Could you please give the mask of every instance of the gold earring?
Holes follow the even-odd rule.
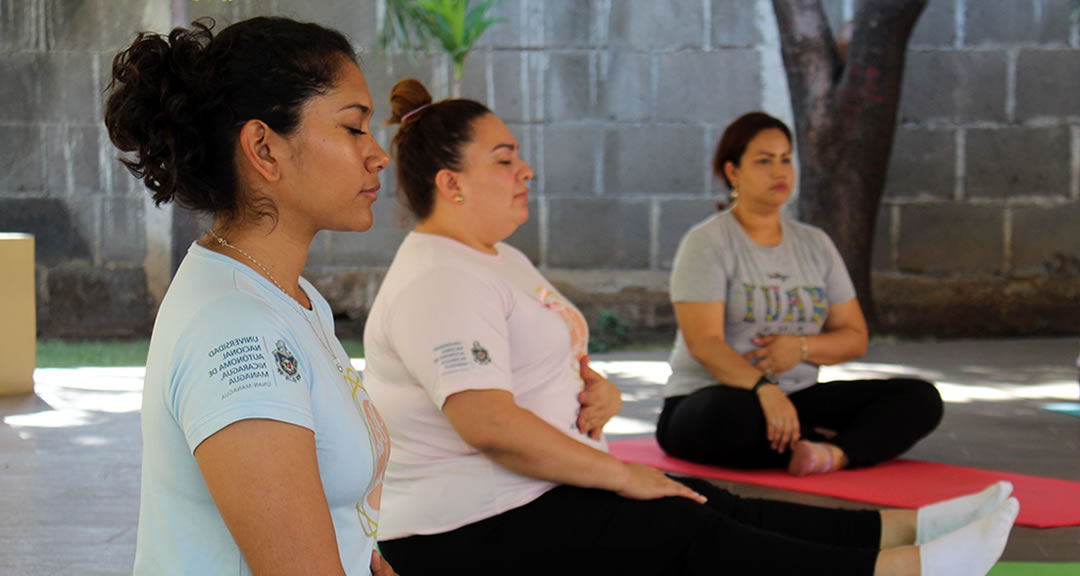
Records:
[[[464,196],[460,194],[456,194],[453,198],[453,202],[460,205],[464,202]]]

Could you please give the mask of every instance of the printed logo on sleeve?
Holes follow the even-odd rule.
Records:
[[[267,368],[267,359],[262,338],[254,335],[230,339],[208,351],[208,358],[219,363],[216,367],[209,369],[208,378],[216,378],[229,389],[221,395],[222,401],[239,391],[272,386],[271,373]]]
[[[433,350],[434,356],[434,363],[439,366],[439,376],[444,377],[469,370],[470,365],[467,353],[464,344],[459,341],[451,341],[435,347]]]
[[[297,382],[300,380],[301,376],[298,371],[298,366],[296,358],[289,350],[284,341],[279,339],[276,343],[273,355],[277,364],[279,374],[283,375],[288,381]]]
[[[471,350],[474,362],[480,365],[486,365],[492,361],[488,352],[478,341],[474,341]]]

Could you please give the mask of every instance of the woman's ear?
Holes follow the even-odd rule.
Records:
[[[737,176],[738,168],[730,161],[726,161],[723,166],[724,173],[732,189],[738,189]]]
[[[241,156],[251,168],[269,182],[275,182],[281,179],[281,169],[279,154],[283,146],[287,146],[286,142],[264,123],[258,120],[250,120],[242,126],[238,139]]]
[[[449,201],[453,201],[454,197],[461,194],[461,190],[458,178],[458,174],[448,169],[440,169],[435,176],[435,185],[437,193]]]

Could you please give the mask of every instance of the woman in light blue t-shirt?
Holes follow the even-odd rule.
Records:
[[[681,242],[673,265],[670,293],[680,330],[670,359],[672,373],[665,390],[665,404],[657,428],[657,440],[668,454],[693,461],[738,468],[787,467],[792,474],[803,475],[868,465],[898,456],[936,428],[942,416],[942,401],[932,383],[910,378],[817,383],[818,366],[844,362],[863,355],[867,345],[867,328],[844,263],[829,237],[821,230],[781,216],[780,209],[790,197],[794,181],[790,130],[782,121],[760,112],[751,112],[735,120],[723,133],[714,160],[714,171],[732,191],[735,206],[710,217],[687,232]]]
[[[372,101],[349,40],[335,30],[282,18],[253,18],[212,33],[213,23],[175,29],[167,36],[144,33],[114,59],[105,119],[111,140],[126,155],[125,164],[145,183],[157,204],[171,202],[207,214],[207,232],[190,246],[160,306],[149,348],[141,416],[143,449],[140,506],[134,574],[213,576],[263,574],[387,575],[393,572],[375,551],[383,473],[388,456],[388,433],[336,336],[329,305],[301,275],[311,240],[319,230],[361,231],[369,229],[381,172],[390,159],[370,135]]]

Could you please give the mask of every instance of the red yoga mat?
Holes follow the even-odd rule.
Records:
[[[727,480],[900,508],[915,508],[934,502],[981,490],[993,482],[1006,479],[1014,485],[1014,494],[1021,504],[1017,525],[1041,528],[1080,525],[1080,482],[1001,472],[944,464],[902,459],[893,460],[871,467],[803,477],[794,477],[781,470],[736,470],[697,464],[667,456],[652,437],[609,442],[610,453],[623,461],[643,464],[680,475]]]

